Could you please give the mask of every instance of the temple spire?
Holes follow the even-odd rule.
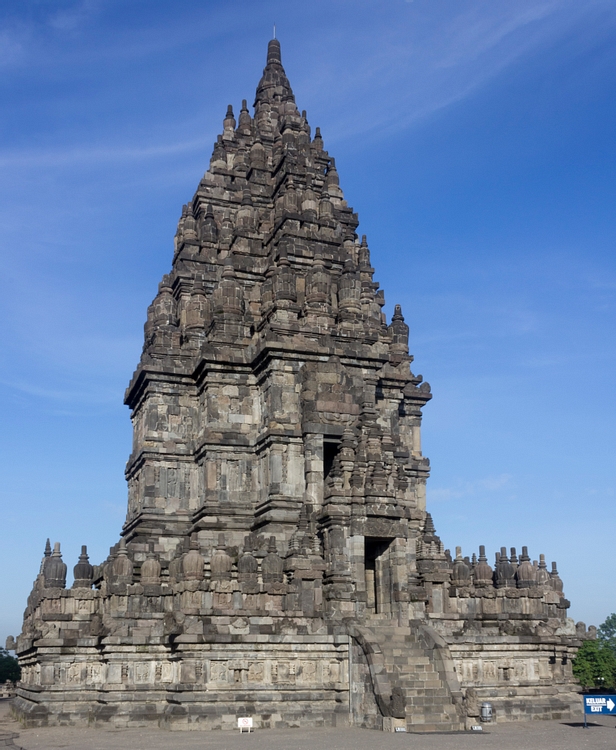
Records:
[[[258,111],[260,105],[268,103],[277,109],[278,105],[290,97],[294,101],[293,93],[281,62],[281,51],[280,42],[274,38],[268,43],[267,60],[262,77],[257,88],[255,103],[255,107]]]

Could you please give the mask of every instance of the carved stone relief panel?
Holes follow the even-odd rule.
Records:
[[[212,660],[210,663],[210,672],[209,670],[210,681],[216,683],[229,683],[229,669],[227,661],[222,661]]]
[[[497,668],[495,662],[489,661],[484,661],[482,667],[483,677],[485,681],[490,682],[495,682],[497,678]]]
[[[118,684],[122,682],[122,665],[119,663],[109,663],[107,670],[107,682],[111,684]]]
[[[262,683],[265,678],[265,665],[263,661],[249,663],[248,670],[248,681],[253,682]]]
[[[152,664],[149,662],[136,662],[134,665],[134,679],[135,683],[147,683],[151,681]]]
[[[164,682],[170,683],[174,681],[174,664],[169,662],[163,662],[161,672],[161,681]]]

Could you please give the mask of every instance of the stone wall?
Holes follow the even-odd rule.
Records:
[[[568,602],[556,569],[502,548],[492,569],[482,547],[471,559],[445,550],[425,505],[429,462],[420,449],[421,410],[431,398],[430,386],[412,372],[408,326],[398,304],[389,322],[382,310],[386,300],[375,279],[366,237],[357,236],[358,218],[344,199],[334,159],[298,108],[280,60],[280,45],[273,39],[251,116],[245,101],[237,119],[229,107],[207,171],[179,219],[171,266],[147,312],[142,356],[124,397],[133,417],[134,441],[127,465],[128,513],[120,538],[101,565],[91,566],[84,546],[69,590],[59,545],[47,548],[25,612],[23,630],[15,644],[24,673],[14,708],[25,723],[111,721],[119,725],[154,721],[163,726],[232,728],[238,715],[253,714],[257,726],[354,724],[378,729],[400,723],[413,731],[462,730],[481,697],[494,701],[499,719],[570,715],[576,700],[570,662],[587,631],[567,621]]]

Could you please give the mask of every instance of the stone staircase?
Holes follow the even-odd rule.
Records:
[[[410,623],[409,627],[393,625],[391,618],[373,616],[362,629],[364,636],[377,656],[379,646],[383,663],[376,669],[382,673],[381,687],[387,691],[387,681],[393,697],[390,701],[390,711],[392,715],[402,717],[402,708],[406,721],[407,732],[435,732],[464,731],[465,725],[456,703],[461,704],[461,695],[446,646],[435,632],[424,625]]]

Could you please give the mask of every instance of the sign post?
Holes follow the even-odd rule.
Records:
[[[587,728],[587,714],[599,715],[598,714],[616,715],[616,695],[600,695],[595,694],[591,695],[584,695],[584,728]]]
[[[237,722],[240,733],[242,733],[246,730],[250,733],[253,728],[253,721],[252,717],[238,717]]]

